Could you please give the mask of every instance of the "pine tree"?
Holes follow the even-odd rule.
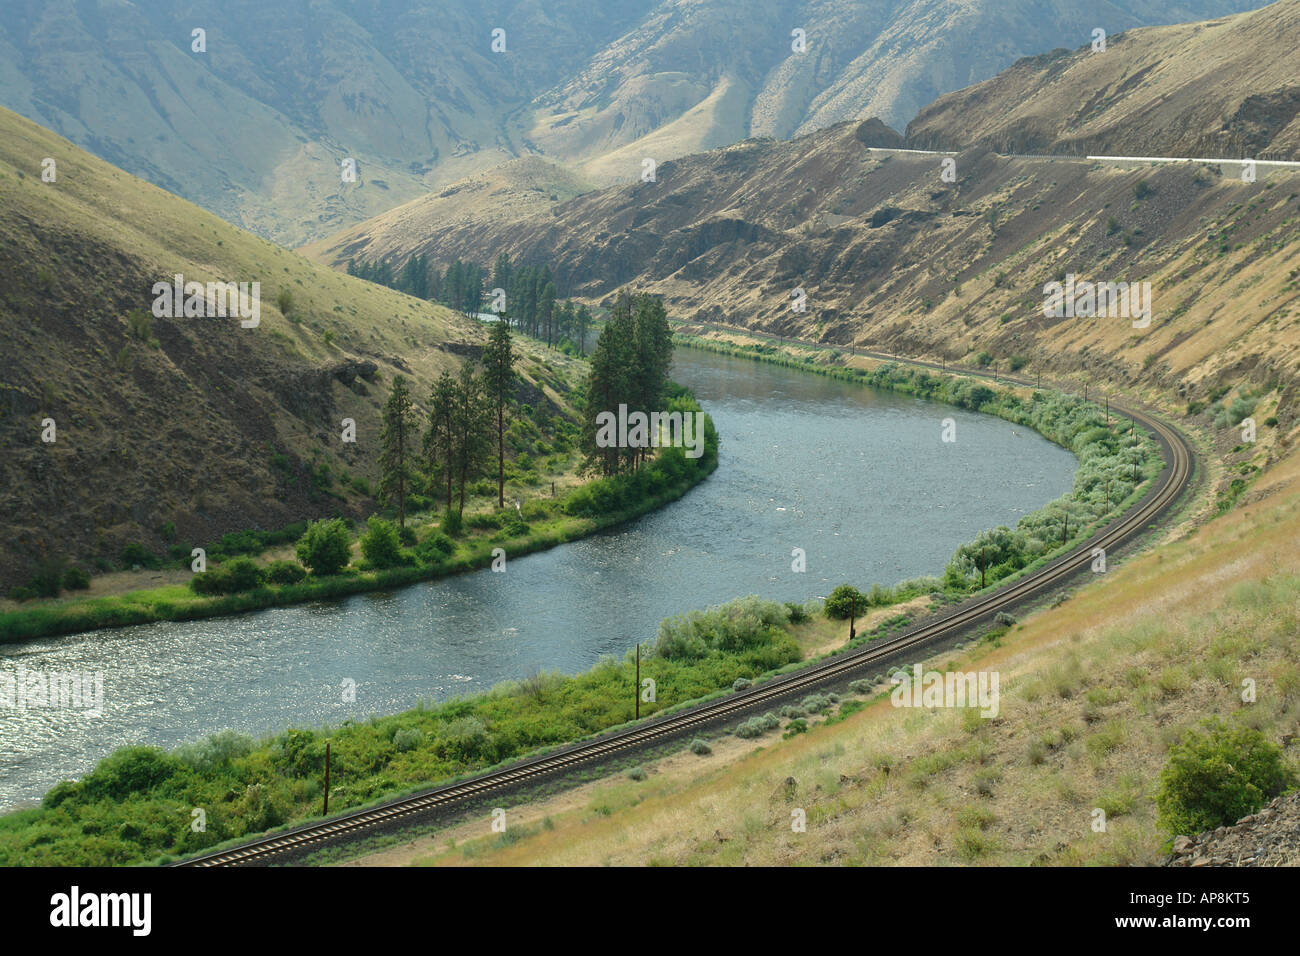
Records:
[[[411,463],[418,431],[418,420],[406,381],[400,374],[394,378],[389,397],[384,408],[381,435],[380,472],[379,494],[383,501],[397,504],[400,526],[404,527],[406,497],[412,475]]]
[[[458,513],[463,516],[467,484],[478,475],[490,444],[486,426],[488,409],[484,394],[483,381],[468,361],[461,369],[461,374],[456,386],[456,395],[453,411],[454,449],[454,463],[457,474],[459,497]]]
[[[446,507],[451,508],[453,490],[455,449],[455,411],[457,391],[457,382],[448,371],[444,371],[431,389],[428,414],[429,428],[424,437],[423,448],[426,468],[434,482],[446,481]]]
[[[483,354],[483,377],[486,395],[496,414],[498,463],[498,507],[504,507],[504,417],[506,407],[512,395],[515,377],[511,333],[506,322],[498,322],[492,325],[487,346]]]

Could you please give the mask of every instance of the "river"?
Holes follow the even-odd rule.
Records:
[[[0,808],[33,801],[60,779],[79,776],[116,747],[139,743],[170,747],[228,727],[255,734],[399,711],[417,703],[471,693],[542,669],[575,673],[652,637],[661,618],[750,594],[800,601],[823,596],[840,582],[892,584],[907,577],[940,573],[955,548],[987,528],[1008,523],[1069,491],[1076,463],[1073,455],[1027,429],[996,418],[748,360],[678,349],[672,377],[693,389],[722,435],[720,466],[713,476],[674,504],[614,530],[507,562],[505,574],[486,570],[400,589],[204,621],[153,624],[55,638],[0,650],[3,671],[103,672],[104,704],[99,716],[38,708],[0,713]],[[940,441],[944,418],[955,419],[956,442]],[[806,573],[791,571],[793,548],[806,552]],[[354,681],[354,701],[343,692]]]

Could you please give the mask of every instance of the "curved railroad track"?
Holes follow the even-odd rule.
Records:
[[[310,849],[428,815],[473,798],[508,789],[626,751],[728,721],[744,713],[767,708],[783,698],[838,684],[871,671],[903,652],[949,638],[1054,589],[1091,565],[1094,547],[1111,552],[1132,541],[1172,506],[1192,479],[1193,451],[1182,433],[1146,413],[1111,405],[1111,411],[1145,426],[1160,446],[1165,464],[1140,502],[1081,544],[1027,576],[926,619],[892,637],[879,640],[726,697],[616,731],[453,784],[440,786],[372,808],[352,812],[174,864],[205,867],[273,862],[276,856]],[[887,360],[904,361],[866,350],[842,349]],[[1002,376],[999,380],[1029,386],[1033,383]],[[916,361],[907,363],[939,370],[939,365]]]

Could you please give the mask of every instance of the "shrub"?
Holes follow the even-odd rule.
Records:
[[[123,550],[121,560],[124,567],[129,569],[136,565],[145,568],[156,569],[159,563],[158,558],[138,542],[132,542],[127,544]]]
[[[405,752],[415,749],[424,741],[424,732],[418,728],[399,728],[393,736],[393,743],[396,750],[400,752]]]
[[[351,537],[345,524],[340,518],[312,522],[296,545],[296,553],[299,561],[318,577],[339,573],[350,561],[350,545]]]
[[[441,522],[441,532],[451,537],[457,537],[462,533],[463,527],[463,521],[459,512],[452,508],[447,508]]]
[[[647,778],[647,774],[644,768],[640,766],[637,766],[630,769],[627,774],[629,778],[635,781],[643,781]]]
[[[1292,782],[1293,774],[1284,766],[1281,748],[1265,739],[1262,733],[1252,728],[1231,728],[1213,720],[1204,733],[1199,732],[1170,748],[1169,758],[1160,774],[1156,802],[1159,821],[1169,834],[1193,834],[1231,824],[1261,808],[1265,802],[1280,793]]]
[[[1010,627],[1016,624],[1016,618],[1012,615],[1004,611],[1000,611],[995,616],[994,620],[997,625],[1005,627]]]
[[[278,585],[291,585],[302,581],[306,575],[306,570],[298,563],[286,560],[275,560],[266,568],[266,578],[270,583]]]
[[[785,602],[785,606],[789,613],[789,620],[791,624],[797,624],[802,623],[810,619],[809,615],[802,605],[796,602]]]
[[[367,562],[374,568],[383,569],[395,567],[403,563],[401,543],[396,526],[392,523],[376,516],[371,516],[368,520],[368,530],[360,537],[360,548]]]
[[[828,696],[817,694],[812,694],[804,698],[800,705],[804,711],[814,714],[820,713],[825,710],[833,703]]]
[[[753,681],[745,677],[737,677],[732,685],[732,690],[736,692],[751,688]]]
[[[416,547],[416,553],[420,560],[426,564],[437,564],[453,553],[456,546],[454,541],[444,533],[436,531],[426,536]]]
[[[834,619],[848,619],[856,603],[857,614],[861,615],[869,605],[868,598],[851,585],[843,584],[836,587],[824,602],[824,607],[827,617]]]
[[[195,770],[206,771],[228,765],[234,760],[249,755],[256,747],[256,742],[250,737],[232,730],[226,730],[211,735],[205,740],[179,747],[173,752],[173,756],[181,763]]]
[[[57,597],[63,587],[67,568],[65,562],[58,558],[48,557],[43,559],[38,563],[36,572],[28,586],[34,595],[42,597]]]
[[[712,753],[711,747],[702,738],[694,738],[690,743],[689,747],[692,753],[699,756],[704,756]]]
[[[252,590],[262,586],[266,579],[265,571],[251,559],[246,557],[237,557],[203,573],[195,574],[190,580],[190,586],[196,593],[208,595],[229,594]]]
[[[147,793],[172,777],[181,767],[179,761],[157,748],[138,746],[120,749],[100,762],[92,772],[81,781],[79,789],[80,795],[90,802],[102,800],[122,801],[134,795]]]
[[[755,716],[743,722],[737,727],[736,735],[743,738],[756,738],[780,725],[779,719],[773,713],[768,713],[761,716]]]
[[[864,679],[859,679],[853,681],[848,685],[850,692],[857,694],[865,694],[869,693],[874,685],[872,681]]]

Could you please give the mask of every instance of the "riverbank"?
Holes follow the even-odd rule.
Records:
[[[236,593],[202,597],[182,582],[109,596],[54,600],[0,613],[0,645],[73,633],[165,621],[198,620],[400,587],[487,567],[501,551],[508,558],[519,557],[592,535],[649,513],[680,498],[713,473],[718,464],[718,435],[707,417],[703,455],[689,459],[680,448],[664,448],[656,458],[634,473],[589,481],[573,487],[563,498],[533,500],[516,515],[507,511],[465,516],[465,538],[446,542],[453,548],[448,553],[431,547],[421,550],[420,544],[443,530],[431,520],[426,520],[413,550],[421,559],[413,565],[376,570],[347,569],[345,573],[320,577],[309,576],[295,583],[271,584]],[[694,410],[703,411],[684,390],[679,393]]]

